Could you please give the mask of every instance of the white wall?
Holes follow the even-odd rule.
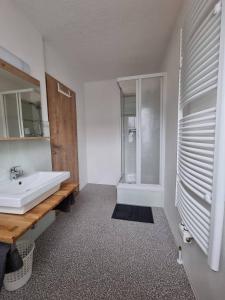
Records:
[[[80,183],[81,188],[87,183],[86,170],[86,138],[84,116],[83,83],[79,81],[78,75],[75,72],[62,56],[61,56],[46,42],[45,47],[41,35],[11,0],[0,0],[0,40],[2,46],[29,64],[31,68],[31,75],[40,80],[41,86],[42,106],[43,120],[48,121],[45,75],[45,71],[63,82],[76,92],[77,98],[78,132],[78,140]],[[25,172],[28,173],[38,170],[51,170],[51,155],[49,142],[43,141],[31,141],[27,142],[0,142],[0,175],[7,174],[10,167],[15,164],[21,165]]]
[[[120,124],[121,120],[120,113],[120,94],[119,89],[115,80],[108,80],[110,81],[90,82],[85,84],[85,97],[86,119],[87,143],[87,159],[88,181],[90,183],[116,185],[121,175],[121,133]]]
[[[178,80],[179,58],[179,29],[183,18],[182,13],[175,29],[171,40],[168,49],[162,68],[163,71],[168,72],[167,100],[166,107],[166,152],[165,185],[165,212],[169,222],[172,231],[178,245],[182,245],[183,249],[183,255],[184,265],[193,288],[198,299],[203,300],[220,300],[225,299],[225,235],[223,241],[223,256],[221,262],[221,267],[220,272],[215,272],[210,270],[207,264],[207,258],[196,244],[184,246],[181,241],[178,231],[178,223],[181,221],[177,210],[174,205],[175,201],[175,189],[176,167],[176,141],[177,119],[177,110],[178,106],[177,102],[178,96]]]
[[[1,45],[11,52],[25,61],[31,66],[31,75],[40,80],[41,86],[43,117],[45,121],[48,119],[47,114],[46,89],[45,82],[45,72],[42,38],[38,31],[27,20],[20,12],[10,0],[0,0],[0,41]],[[29,173],[38,170],[51,170],[51,164],[50,147],[49,142],[44,141],[14,142],[8,142],[0,142],[0,176],[8,174],[9,168],[13,165],[21,165],[25,172]]]
[[[31,75],[39,80],[41,85],[42,112],[44,121],[48,121],[46,96],[45,75],[45,70],[42,38],[38,31],[26,19],[10,0],[0,0],[0,40],[1,46],[5,48],[29,64],[31,69]],[[2,141],[0,144],[0,181],[9,175],[9,170],[11,166],[20,165],[27,174],[41,170],[46,171],[51,170],[51,158],[50,143],[47,141],[16,141],[10,142]],[[49,213],[43,221],[40,221],[40,226],[46,228],[54,221],[55,217],[54,213]],[[38,235],[34,229],[30,235],[33,236]]]
[[[44,63],[43,48],[42,37],[32,24],[23,16],[11,0],[0,0],[0,42],[2,46],[29,64],[31,68],[31,75],[39,80],[40,80],[43,103],[42,104],[45,108],[43,117],[46,121],[47,119],[46,91],[45,84]]]
[[[63,83],[76,92],[77,117],[78,141],[78,151],[79,167],[79,171],[80,189],[82,189],[87,182],[87,171],[86,148],[86,135],[85,114],[84,91],[84,84],[79,80],[79,76],[67,61],[46,41],[44,44],[45,53],[46,71],[48,73]]]

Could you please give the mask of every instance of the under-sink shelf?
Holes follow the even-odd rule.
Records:
[[[0,242],[11,244],[15,243],[21,236],[43,217],[50,211],[56,207],[60,203],[72,193],[79,190],[79,184],[75,183],[64,183],[59,190],[45,200],[23,215],[9,214],[0,213]]]

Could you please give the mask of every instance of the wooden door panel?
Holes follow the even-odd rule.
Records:
[[[47,92],[48,102],[48,110],[50,126],[51,141],[52,161],[53,170],[59,171],[66,170],[70,171],[71,175],[70,180],[79,184],[78,159],[77,139],[76,108],[76,100],[75,93],[67,88],[67,87],[60,83],[60,88],[63,92],[69,94],[70,92],[70,97],[58,92],[58,81],[52,77],[46,73]]]

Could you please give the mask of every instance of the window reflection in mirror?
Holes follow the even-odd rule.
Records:
[[[5,119],[6,135],[10,137],[20,137],[20,133],[19,118],[18,109],[17,94],[9,94],[3,96],[3,102],[5,114]]]
[[[40,87],[20,78],[15,75],[10,73],[6,70],[0,69],[0,138],[37,137],[43,136],[41,106]]]
[[[21,103],[22,113],[23,129],[24,135],[25,137],[36,136],[42,136],[42,126],[41,109],[40,94],[36,91],[30,91],[32,92],[21,93]]]

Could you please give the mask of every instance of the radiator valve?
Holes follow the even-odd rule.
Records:
[[[184,243],[188,243],[190,244],[192,242],[193,238],[191,234],[187,228],[186,227],[184,223],[183,222],[179,224],[179,231],[181,236]]]

